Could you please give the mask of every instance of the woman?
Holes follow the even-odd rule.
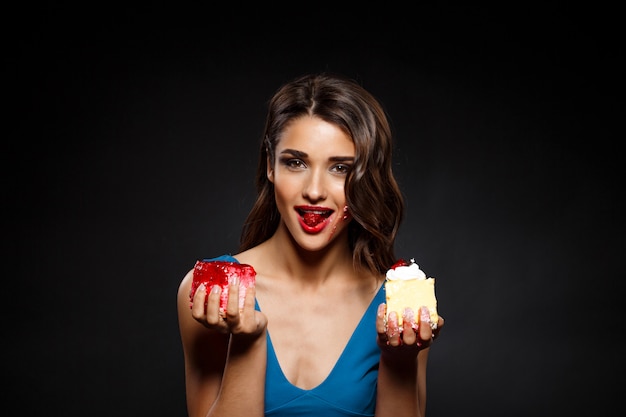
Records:
[[[283,85],[270,100],[256,177],[258,197],[244,225],[239,253],[218,258],[252,265],[256,271],[256,286],[247,291],[243,309],[239,311],[237,300],[239,287],[236,282],[229,286],[229,304],[224,316],[219,314],[219,286],[208,289],[201,285],[189,303],[193,270],[189,271],[181,282],[178,294],[178,312],[184,355],[188,412],[190,416],[210,416],[424,416],[426,400],[426,370],[428,350],[435,335],[429,325],[418,325],[428,311],[420,311],[415,322],[410,314],[400,330],[396,312],[386,314],[383,284],[386,270],[395,262],[394,243],[404,211],[404,201],[392,172],[392,135],[383,108],[373,96],[352,80],[329,74],[311,74]],[[436,334],[444,323],[440,317]]]

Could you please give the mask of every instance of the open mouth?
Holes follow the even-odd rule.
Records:
[[[297,210],[306,225],[310,227],[313,227],[321,223],[331,215],[333,211],[331,210],[307,210],[298,208]]]

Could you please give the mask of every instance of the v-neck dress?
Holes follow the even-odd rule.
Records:
[[[384,287],[381,287],[370,304],[354,331],[342,353],[327,378],[318,386],[309,390],[299,388],[291,384],[282,372],[269,333],[267,333],[267,364],[265,386],[265,417],[320,417],[373,416],[375,409],[380,350],[377,345],[375,323],[378,304],[385,302]],[[208,260],[239,262],[228,254]],[[256,310],[261,310],[256,302]]]

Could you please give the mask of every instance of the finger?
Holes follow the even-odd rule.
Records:
[[[420,310],[419,323],[418,330],[419,336],[418,345],[422,346],[425,342],[429,344],[432,340],[432,334],[433,336],[432,329],[430,323],[430,315],[429,311],[427,307],[421,307]]]
[[[254,286],[251,286],[246,289],[244,300],[244,310],[253,311],[255,310],[255,296],[256,290]]]
[[[206,311],[206,306],[205,302],[207,297],[206,287],[204,283],[203,283],[198,286],[193,297],[192,302],[191,309],[192,317],[197,320],[204,320]]]
[[[415,344],[417,341],[416,329],[418,328],[418,324],[416,323],[414,311],[410,308],[406,308],[403,315],[403,321],[402,328],[403,326],[402,336],[402,340],[404,344],[411,345]]]
[[[230,324],[239,319],[239,276],[234,276],[229,279],[228,295],[224,318]]]
[[[240,322],[251,325],[250,329],[256,328],[255,317],[255,288],[253,287],[246,288],[243,310],[240,314]]]
[[[216,325],[220,324],[221,318],[220,310],[221,286],[217,285],[213,285],[209,293],[207,298],[206,311],[206,322],[211,325]]]
[[[402,343],[399,325],[398,322],[398,316],[396,312],[392,311],[388,316],[387,329],[386,333],[387,335],[388,345],[394,346],[398,346]]]
[[[377,310],[376,325],[376,330],[378,335],[378,339],[381,344],[386,344],[388,340],[386,332],[386,328],[387,324],[385,319],[386,309],[386,303],[380,303]]]
[[[433,330],[433,337],[432,335],[433,340],[437,338],[442,327],[443,327],[445,321],[440,315],[438,318],[438,323],[436,328],[434,329]]]
[[[381,335],[385,334],[386,330],[386,324],[385,317],[386,309],[386,305],[385,303],[381,303],[378,307],[377,311],[376,324],[376,329],[378,334]]]

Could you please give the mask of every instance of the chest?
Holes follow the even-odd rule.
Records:
[[[271,290],[262,286],[257,289],[257,300],[261,310],[268,318],[268,330],[280,368],[289,382],[297,387],[304,389],[311,389],[322,383],[333,369],[373,300],[375,293],[371,291],[364,291],[360,288],[332,289],[323,289],[316,291],[294,291],[294,289],[276,288]],[[374,320],[369,324],[374,328]]]

